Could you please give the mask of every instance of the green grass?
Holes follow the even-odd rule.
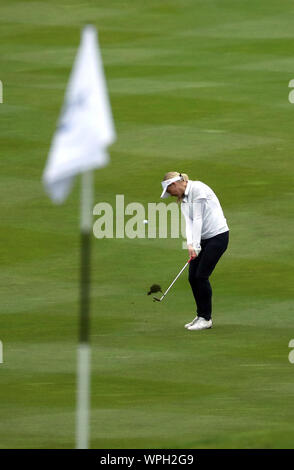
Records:
[[[161,178],[166,171],[180,170],[210,185],[219,196],[231,230],[230,247],[213,275],[214,329],[199,334],[185,331],[183,325],[194,317],[194,303],[185,275],[162,304],[154,304],[145,293],[154,281],[166,288],[187,257],[180,239],[92,239],[92,377],[91,448],[293,448],[293,401],[294,367],[288,360],[289,342],[293,337],[293,131],[294,107],[288,103],[288,83],[294,76],[292,2],[217,0],[115,1],[7,1],[1,6],[0,77],[3,83],[3,102],[0,106],[1,138],[0,182],[1,227],[0,243],[1,289],[0,338],[4,346],[4,363],[0,365],[0,448],[74,448],[76,369],[76,348],[78,332],[79,220],[79,182],[64,205],[56,208],[45,195],[40,181],[84,22],[97,25],[118,138],[110,151],[111,165],[95,173],[96,200],[115,204],[115,194],[125,194],[125,205],[135,200],[145,204],[159,201]]]

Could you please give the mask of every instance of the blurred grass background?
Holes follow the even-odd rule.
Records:
[[[183,325],[195,316],[192,294],[184,275],[162,304],[154,305],[146,293],[151,284],[158,281],[165,289],[187,259],[180,239],[94,239],[92,246],[92,390],[91,447],[96,448],[280,448],[293,447],[293,365],[288,362],[289,342],[293,336],[293,130],[294,108],[288,101],[288,83],[294,76],[293,41],[293,2],[220,0],[108,1],[8,1],[1,4],[0,78],[3,83],[3,102],[0,106],[1,137],[0,182],[1,205],[0,282],[1,299],[0,336],[4,346],[4,363],[0,365],[0,448],[70,448],[74,446],[76,355],[78,316],[79,235],[79,180],[65,205],[56,208],[45,195],[40,181],[83,25],[90,22],[97,27],[118,139],[110,150],[111,165],[95,173],[96,189],[95,201],[115,204],[115,194],[125,194],[125,204],[132,202],[159,202],[161,176],[168,171],[181,171],[210,185],[219,197],[231,230],[230,246],[212,277],[214,292],[214,329],[199,334],[185,331]]]

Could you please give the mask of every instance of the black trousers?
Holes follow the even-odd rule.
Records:
[[[192,260],[189,265],[189,281],[192,289],[196,304],[198,316],[205,318],[207,320],[211,319],[212,309],[212,289],[209,280],[209,278],[220,258],[227,248],[229,240],[229,231],[227,231],[209,239],[201,240],[201,251],[198,257]]]

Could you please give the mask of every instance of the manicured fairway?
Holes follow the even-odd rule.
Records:
[[[211,279],[214,287],[214,329],[202,332],[187,332],[182,326],[196,315],[186,273],[164,301],[157,305],[145,294],[154,281],[166,288],[188,258],[180,239],[92,239],[92,381],[91,448],[292,448],[294,439],[294,365],[288,361],[289,342],[294,336],[293,297],[293,142],[294,105],[288,103],[289,81],[294,78],[293,1],[180,0],[73,1],[4,1],[0,8],[0,79],[3,83],[3,102],[0,106],[1,140],[0,179],[1,228],[0,259],[0,339],[3,343],[4,363],[0,365],[0,448],[72,448],[75,444],[76,349],[78,332],[79,226],[79,180],[65,205],[56,208],[45,195],[40,181],[79,40],[81,27],[87,22],[97,25],[118,139],[111,149],[111,165],[95,173],[96,202],[104,201],[114,205],[116,194],[125,194],[125,204],[135,201],[142,203],[159,202],[161,177],[168,171],[181,171],[210,185],[219,196],[231,230],[230,246]]]

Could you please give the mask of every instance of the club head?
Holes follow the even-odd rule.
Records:
[[[159,302],[162,300],[156,297],[153,297],[153,302],[157,301]]]

